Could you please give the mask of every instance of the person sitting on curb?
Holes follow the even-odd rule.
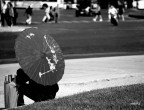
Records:
[[[23,97],[24,95],[28,97],[36,102],[44,101],[54,99],[59,89],[59,87],[57,83],[53,85],[50,86],[50,85],[45,86],[37,83],[29,78],[23,70],[23,68],[22,70],[21,68],[17,70],[16,80],[16,84],[18,89],[19,98],[18,96],[18,106],[24,105],[24,101]]]

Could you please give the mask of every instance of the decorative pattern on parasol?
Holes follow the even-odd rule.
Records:
[[[65,64],[63,54],[59,46],[55,40],[49,35],[45,32],[37,29],[35,28],[31,28],[23,31],[16,40],[15,45],[15,50],[16,56],[20,65],[25,72],[31,79],[40,84],[45,85],[52,85],[58,82],[62,77],[64,73]]]

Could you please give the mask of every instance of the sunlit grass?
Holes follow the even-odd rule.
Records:
[[[41,102],[26,106],[11,110],[143,110],[144,108],[144,84],[136,84],[138,85],[124,86],[111,88],[96,90],[91,91],[78,94],[57,99],[54,100]]]

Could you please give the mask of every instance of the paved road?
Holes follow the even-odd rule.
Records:
[[[93,89],[116,86],[126,85],[138,83],[144,83],[144,67],[143,69],[144,61],[144,55],[139,55],[135,56],[131,56],[111,57],[95,58],[75,59],[67,60],[65,61],[66,65],[65,69],[65,73],[62,79],[59,83],[60,89],[57,95],[57,98],[60,97],[68,95],[72,95],[72,94]],[[16,64],[6,64],[0,65],[0,70],[1,74],[0,81],[0,107],[4,106],[3,101],[4,103],[3,94],[3,88],[4,76],[8,74],[15,74],[16,71],[19,67],[19,63],[14,63]]]

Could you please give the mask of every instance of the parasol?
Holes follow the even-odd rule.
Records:
[[[45,85],[52,85],[58,82],[62,77],[64,73],[65,64],[63,55],[61,50],[59,46],[55,40],[49,35],[45,32],[42,31],[35,28],[30,28],[23,31],[16,40],[15,45],[15,50],[16,56],[20,65],[24,71],[31,79],[40,84]]]

